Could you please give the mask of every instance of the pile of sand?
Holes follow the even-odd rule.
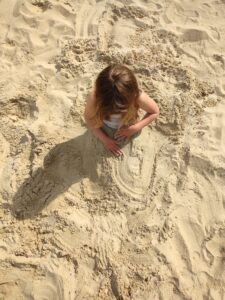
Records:
[[[133,0],[128,1],[12,0],[10,6],[6,0],[1,0],[0,5],[1,22],[0,27],[1,78],[0,84],[0,300],[14,300],[25,299],[80,300],[89,299],[102,300],[205,299],[222,300],[225,296],[225,132],[225,28],[224,24],[225,4],[224,0],[210,1],[155,1]],[[83,116],[86,98],[98,73],[111,62],[124,63],[135,72],[141,88],[158,103],[161,112],[159,118],[143,129],[140,136],[124,148],[125,156],[118,158],[112,157],[85,127]]]

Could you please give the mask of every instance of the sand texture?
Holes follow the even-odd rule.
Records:
[[[225,0],[182,0],[129,0],[123,1],[77,0],[0,0],[0,248],[0,300],[210,300],[225,300],[225,295]],[[86,129],[83,115],[86,98],[98,73],[111,62],[124,63],[135,72],[140,86],[160,107],[160,116],[143,130],[139,136],[124,148],[125,157],[116,158],[106,152],[102,144]]]

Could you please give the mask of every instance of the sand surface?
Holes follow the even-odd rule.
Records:
[[[0,258],[0,300],[114,300],[176,300],[181,299],[204,300],[225,300],[225,293],[225,17],[225,0],[161,0],[96,1],[92,0],[0,0],[0,7]],[[135,72],[141,88],[158,103],[161,112],[159,117],[143,130],[138,138],[124,148],[124,158],[115,158],[108,154],[100,143],[86,129],[83,117],[86,98],[98,73],[111,62],[124,63]]]

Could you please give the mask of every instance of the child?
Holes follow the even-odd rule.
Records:
[[[159,109],[156,103],[144,92],[139,89],[136,77],[130,69],[124,65],[120,64],[111,64],[99,73],[95,82],[95,87],[89,95],[85,110],[84,117],[87,125],[105,146],[109,150],[116,155],[121,155],[122,153],[121,147],[123,146],[124,141],[128,141],[138,135],[143,127],[144,127],[154,120],[159,114]],[[138,118],[138,113],[139,107],[147,112],[141,121]]]

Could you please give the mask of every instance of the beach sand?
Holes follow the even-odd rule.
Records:
[[[160,300],[225,300],[225,71],[225,0],[197,0],[193,1],[169,0],[156,1],[138,0],[121,1],[23,0],[1,0],[0,5],[0,52],[1,56],[0,73],[0,288],[0,300],[75,300]],[[93,86],[97,74],[110,63],[124,63],[136,74],[140,86],[160,107],[160,116],[141,131],[141,135],[124,147],[124,157],[116,158],[109,154],[93,135],[86,128],[83,116],[86,99]]]

